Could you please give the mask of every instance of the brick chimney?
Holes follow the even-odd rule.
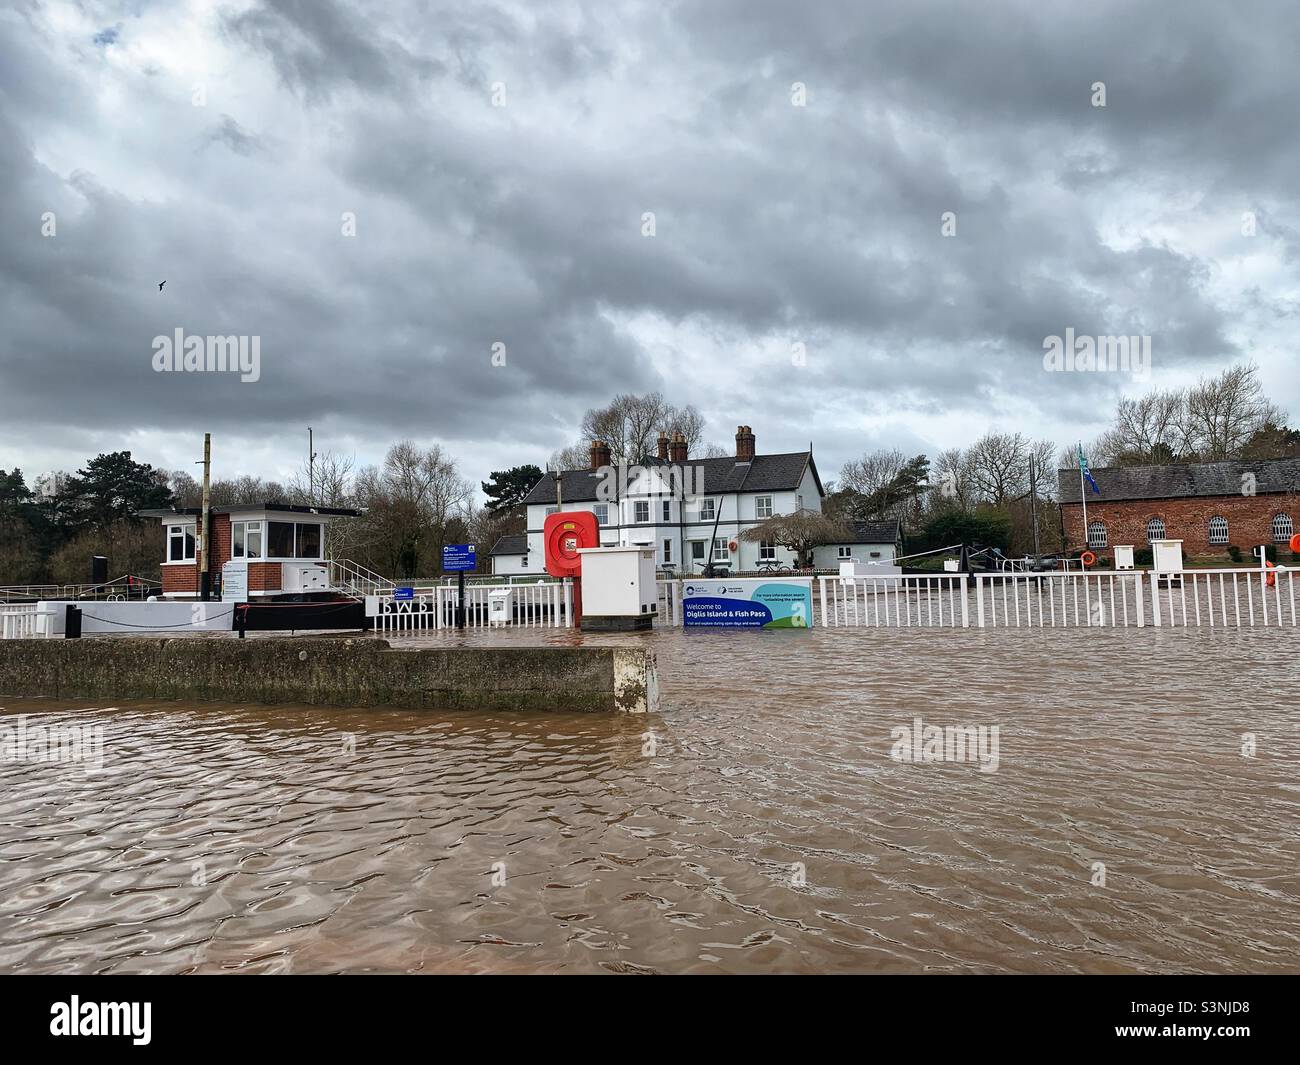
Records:
[[[669,445],[669,456],[671,461],[676,464],[685,463],[687,460],[687,444],[682,433],[675,433],[672,438]]]
[[[753,460],[755,453],[755,437],[750,427],[745,424],[737,427],[736,438],[736,460],[740,462]]]
[[[669,456],[669,438],[666,432],[660,431],[658,435],[657,448],[658,446],[658,459],[661,461],[667,461]]]
[[[592,440],[590,446],[590,468],[594,471],[611,464],[611,450],[608,443],[600,440]]]

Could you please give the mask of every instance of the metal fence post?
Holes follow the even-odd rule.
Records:
[[[977,627],[981,628],[985,627],[985,618],[983,592],[983,575],[975,574],[975,583],[977,614]]]
[[[1152,605],[1153,627],[1161,627],[1162,623],[1159,600],[1159,579],[1157,571],[1151,570],[1152,594]]]
[[[969,610],[967,598],[968,586],[968,579],[966,574],[962,574],[959,579],[959,583],[961,603],[961,623],[963,628],[969,628],[969,618],[968,614]]]

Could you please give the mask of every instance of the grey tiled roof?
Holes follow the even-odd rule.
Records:
[[[1086,498],[1089,502],[1242,495],[1244,474],[1253,474],[1255,495],[1300,491],[1300,460],[1285,459],[1270,461],[1238,461],[1214,463],[1101,468],[1091,471],[1101,491],[1099,495],[1087,487]],[[1059,497],[1062,503],[1080,503],[1080,481],[1077,467],[1058,470]]]
[[[810,451],[789,454],[757,455],[749,463],[739,463],[732,457],[688,459],[684,465],[703,469],[703,495],[715,495],[737,491],[752,492],[794,490],[798,488],[806,467],[812,467],[814,477],[820,488],[820,481]],[[595,501],[598,479],[595,471],[587,470],[562,471],[562,493],[564,503]],[[524,498],[524,504],[555,504],[555,477],[548,471]],[[653,459],[647,466],[666,465]]]
[[[524,534],[517,535],[505,535],[500,537],[489,553],[489,555],[520,555],[528,553],[528,537]]]
[[[853,538],[830,541],[831,544],[894,544],[900,539],[900,522],[896,519],[877,521],[851,521],[846,523],[851,531]]]

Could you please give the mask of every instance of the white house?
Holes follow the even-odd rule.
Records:
[[[530,560],[529,545],[529,537],[525,534],[501,536],[489,553],[491,561],[491,571],[493,575],[524,575],[532,573],[545,576],[545,569],[540,555],[533,555]],[[529,565],[533,559],[537,560],[535,564]]]
[[[835,570],[842,561],[853,561],[891,565],[901,553],[901,525],[897,519],[880,521],[852,521],[847,523],[851,532],[851,540],[822,545],[813,550],[815,568]]]
[[[769,455],[756,455],[754,434],[747,425],[737,427],[735,456],[690,460],[682,435],[659,434],[657,456],[640,466],[612,466],[608,444],[592,441],[589,469],[546,473],[525,498],[529,562],[540,568],[544,553],[542,534],[546,516],[557,511],[592,510],[600,521],[602,546],[654,545],[658,567],[680,573],[701,573],[711,554],[714,565],[727,565],[733,572],[757,570],[761,564],[793,565],[795,553],[773,544],[740,541],[740,533],[775,515],[803,509],[821,511],[824,493],[811,451]]]

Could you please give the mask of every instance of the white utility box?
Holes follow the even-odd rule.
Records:
[[[860,562],[855,559],[839,562],[839,576],[842,581],[850,583],[859,578],[878,578],[870,586],[876,589],[897,586],[898,580],[883,581],[879,578],[901,576],[901,566],[890,563],[876,562]]]
[[[582,628],[587,629],[621,631],[650,628],[658,608],[655,549],[632,545],[580,549],[581,576]]]
[[[505,587],[492,590],[488,592],[488,618],[490,626],[509,625],[512,621],[512,608],[513,588]]]
[[[294,563],[286,562],[281,564],[281,593],[303,593],[326,592],[330,590],[328,574],[325,567],[314,563]]]
[[[1167,580],[1173,578],[1181,579],[1181,575],[1183,571],[1182,548],[1182,539],[1176,540],[1156,540],[1151,542],[1153,553],[1153,567],[1158,578]]]
[[[943,560],[943,571],[954,573],[960,572],[960,560]]]
[[[1117,545],[1113,548],[1114,554],[1114,566],[1116,570],[1130,570],[1134,569],[1134,547],[1131,545]]]

